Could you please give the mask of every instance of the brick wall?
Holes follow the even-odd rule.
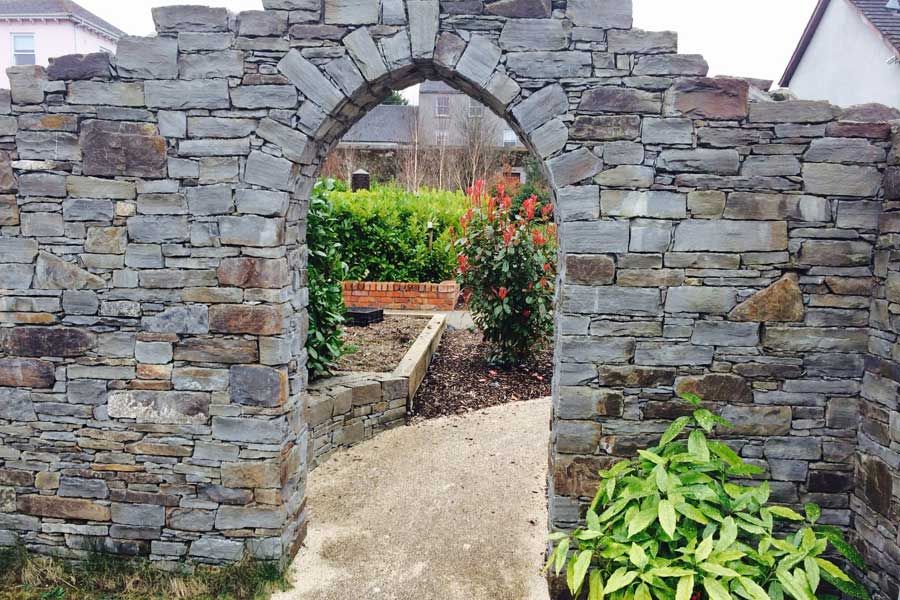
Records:
[[[440,283],[363,282],[358,281],[346,281],[343,285],[344,302],[347,307],[366,308],[380,308],[398,310],[436,310],[449,311],[454,309],[460,292],[459,285],[453,281],[447,281]]]

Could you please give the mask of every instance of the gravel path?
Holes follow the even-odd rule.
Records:
[[[547,522],[545,486],[550,409],[548,398],[494,407],[459,417],[440,418],[385,432],[375,439],[338,454],[311,474],[308,489],[311,523],[306,545],[300,552],[292,568],[293,590],[274,596],[278,600],[547,600],[546,583],[540,572],[545,544]]]

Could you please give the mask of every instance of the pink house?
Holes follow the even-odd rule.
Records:
[[[70,54],[86,54],[100,51],[115,52],[117,41],[125,34],[121,30],[70,0],[0,0],[0,87],[9,88],[6,70],[9,66],[34,64],[47,65],[50,58]]]

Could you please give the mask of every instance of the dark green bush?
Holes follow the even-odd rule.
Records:
[[[341,282],[347,278],[348,267],[341,254],[342,250],[339,233],[340,217],[332,208],[326,194],[336,189],[335,182],[331,180],[317,182],[311,195],[308,220],[307,240],[309,249],[308,274],[309,302],[309,332],[307,342],[309,376],[313,378],[327,374],[338,359],[343,355],[342,326],[344,322],[344,307]]]
[[[344,261],[349,265],[348,279],[366,281],[438,282],[454,278],[456,262],[452,230],[467,207],[466,197],[461,193],[427,190],[415,195],[395,186],[377,186],[371,190],[354,192],[330,191],[328,195],[337,223],[337,238]]]
[[[548,563],[559,575],[565,567],[567,584],[574,598],[592,600],[690,600],[697,597],[712,600],[821,600],[828,597],[824,583],[850,597],[868,599],[866,590],[830,559],[829,549],[836,551],[859,570],[866,568],[861,555],[846,541],[838,528],[817,524],[822,512],[816,504],[807,504],[803,515],[785,506],[771,504],[769,482],[747,485],[749,478],[763,474],[761,468],[747,463],[723,442],[708,437],[718,428],[727,427],[728,422],[701,407],[701,399],[692,393],[681,396],[694,407],[691,415],[677,418],[663,434],[657,446],[600,473],[600,485],[586,516],[586,527],[552,536],[556,544]],[[781,533],[785,521],[796,526],[790,533]]]

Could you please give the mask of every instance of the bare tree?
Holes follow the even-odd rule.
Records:
[[[473,185],[478,180],[486,180],[496,174],[501,167],[506,153],[499,143],[501,132],[499,122],[493,119],[486,118],[484,106],[467,104],[456,109],[453,119],[453,132],[459,138],[453,141],[459,145],[454,153],[454,166],[452,173],[457,187],[464,190]],[[474,106],[480,107],[473,111]]]
[[[424,168],[423,146],[420,142],[421,140],[418,119],[414,119],[409,123],[410,133],[410,144],[398,150],[398,177],[409,192],[417,193],[424,181],[426,174]]]
[[[359,163],[359,158],[357,150],[353,146],[338,145],[328,154],[322,169],[322,176],[343,180],[349,183],[351,179],[353,171],[357,170]]]

